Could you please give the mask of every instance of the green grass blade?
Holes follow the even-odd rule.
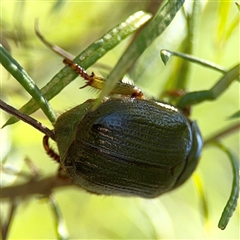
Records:
[[[231,164],[233,175],[232,187],[229,199],[222,213],[221,217],[219,221],[218,226],[221,230],[224,230],[226,227],[237,206],[239,195],[239,164],[233,153],[223,145],[221,143],[217,142],[213,142],[213,144],[217,146],[223,151],[226,153]]]
[[[214,100],[220,96],[226,89],[229,85],[233,83],[236,79],[239,80],[240,74],[240,64],[238,64],[232,68],[227,72],[226,72],[224,76],[220,78],[220,79],[210,90],[206,90],[188,93],[181,98],[177,104],[178,108],[182,109],[186,107],[194,105],[204,101],[210,101]]]
[[[163,48],[160,52],[160,55],[163,62],[166,65],[170,58],[170,57],[175,56],[189,61],[190,62],[196,63],[205,67],[207,67],[220,72],[224,74],[225,73],[227,72],[227,69],[223,68],[223,67],[216,64],[212,62],[202,59],[196,57],[192,55],[176,52],[164,49]]]
[[[194,172],[193,177],[194,183],[196,187],[198,196],[199,196],[200,202],[200,209],[202,213],[204,219],[205,225],[208,225],[209,219],[209,211],[207,199],[206,194],[204,190],[204,185],[203,181],[201,177],[198,173]]]
[[[62,215],[59,207],[53,195],[49,195],[48,198],[53,214],[55,222],[55,229],[59,240],[65,240],[69,239],[67,228]]]
[[[192,6],[191,10],[186,11],[185,12],[183,7],[183,12],[185,17],[186,25],[186,35],[181,44],[179,50],[184,53],[188,54],[192,54],[194,52],[194,48],[196,44],[196,41],[198,32],[199,21],[201,14],[200,15],[201,9],[201,4],[198,0],[194,0]],[[189,78],[191,70],[191,63],[188,61],[184,61],[181,59],[176,59],[173,64],[172,67],[171,73],[164,87],[160,96],[160,100],[164,95],[164,93],[171,89],[171,90],[175,89],[176,90],[183,90],[187,89],[188,83],[190,78]]]
[[[229,16],[230,14],[230,7],[232,3],[227,1],[221,1],[220,3],[219,1],[218,7],[219,17],[217,18],[218,20],[217,37],[217,44],[219,44],[225,37],[225,32],[227,28]]]
[[[32,79],[27,73],[20,65],[7,51],[0,43],[0,61],[4,68],[22,85],[26,91],[30,94],[40,107],[51,122],[55,122],[56,118],[55,114],[52,109],[50,105],[40,90]]]
[[[109,51],[115,47],[135,31],[142,26],[145,22],[149,20],[151,16],[143,11],[140,11],[135,13],[107,33],[98,40],[92,44],[90,46],[74,59],[74,61],[86,69],[92,65]],[[66,66],[55,75],[41,90],[47,100],[51,99],[55,96],[79,75],[70,68]],[[32,99],[19,110],[22,112],[29,115],[38,110],[39,106],[34,99]],[[15,118],[10,118],[7,124],[13,124],[19,120]]]
[[[120,59],[117,64],[113,70],[110,74],[103,89],[101,93],[100,98],[101,99],[109,93],[113,89],[116,82],[120,80],[133,64],[151,43],[159,36],[160,36],[172,21],[179,10],[182,6],[185,0],[170,0],[159,10],[155,16],[151,21],[143,30],[139,35],[135,41],[131,44]]]

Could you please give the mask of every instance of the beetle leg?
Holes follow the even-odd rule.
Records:
[[[43,138],[43,145],[46,152],[49,156],[57,162],[60,163],[60,156],[56,153],[54,151],[49,145],[49,138],[46,134]]]
[[[63,62],[70,67],[76,72],[83,78],[86,80],[87,80],[87,82],[84,86],[80,87],[81,89],[87,86],[91,86],[92,87],[100,90],[102,89],[105,82],[105,79],[101,77],[96,75],[92,72],[91,76],[87,73],[85,69],[84,69],[76,63],[71,60],[67,58],[64,58]],[[144,97],[143,93],[142,93],[141,89],[140,89],[132,84],[127,83],[123,82],[118,82],[115,87],[112,91],[111,94],[120,94],[129,96],[129,95],[134,98],[139,98],[143,99]]]
[[[60,161],[60,157],[49,145],[49,138],[46,134],[43,138],[43,145],[46,152],[50,157],[56,161],[56,162],[61,163]],[[65,168],[60,164],[58,170],[57,176],[62,179],[70,180],[72,182],[71,178],[69,178],[69,175],[67,173]]]
[[[69,66],[83,78],[86,80],[87,80],[87,82],[86,86],[90,85],[91,87],[93,84],[93,83],[96,79],[100,79],[100,77],[94,75],[93,71],[91,75],[88,74],[85,69],[84,69],[79,65],[76,63],[75,63],[71,60],[67,58],[66,57],[63,61],[63,63]]]

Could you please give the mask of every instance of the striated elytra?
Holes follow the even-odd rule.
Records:
[[[62,114],[57,120],[54,127],[62,166],[68,173],[73,180],[77,184],[87,191],[98,194],[115,195],[138,196],[148,198],[156,197],[179,186],[189,178],[196,167],[201,153],[203,142],[200,131],[196,123],[191,121],[186,117],[176,108],[166,103],[127,97],[120,98],[109,98],[94,110],[90,111],[96,100],[89,100],[82,104]]]

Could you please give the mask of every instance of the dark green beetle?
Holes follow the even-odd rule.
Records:
[[[90,111],[96,100],[89,100],[82,104],[62,114],[57,120],[54,127],[56,140],[59,151],[61,164],[67,171],[76,184],[80,185],[84,189],[95,194],[138,196],[148,198],[156,197],[179,186],[187,180],[193,172],[198,162],[203,143],[199,129],[196,122],[192,122],[186,117],[176,108],[166,103],[121,96],[120,98],[109,98],[106,100],[94,110]]]

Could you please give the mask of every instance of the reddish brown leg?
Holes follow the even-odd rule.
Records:
[[[43,138],[43,145],[46,152],[49,156],[57,162],[60,163],[60,156],[56,153],[54,151],[49,145],[49,138],[46,134]]]
[[[83,78],[88,81],[87,82],[86,85],[84,85],[81,89],[87,86],[91,86],[94,80],[95,75],[94,74],[93,72],[90,76],[82,67],[75,63],[71,60],[67,58],[66,57],[63,61],[63,63],[64,63],[69,66]]]
[[[88,86],[94,87],[93,88],[101,90],[102,89],[105,82],[105,79],[101,77],[96,75],[92,72],[92,74],[90,75],[80,66],[76,63],[71,60],[71,59],[66,58],[63,60],[63,64],[64,63],[70,67],[76,72],[84,79],[87,81],[85,85],[82,87],[79,88],[81,89],[85,87]],[[111,92],[113,94],[117,94],[128,95],[132,97],[133,98],[139,98],[144,99],[144,97],[142,91],[137,87],[132,84],[122,82],[118,82],[115,87]]]

